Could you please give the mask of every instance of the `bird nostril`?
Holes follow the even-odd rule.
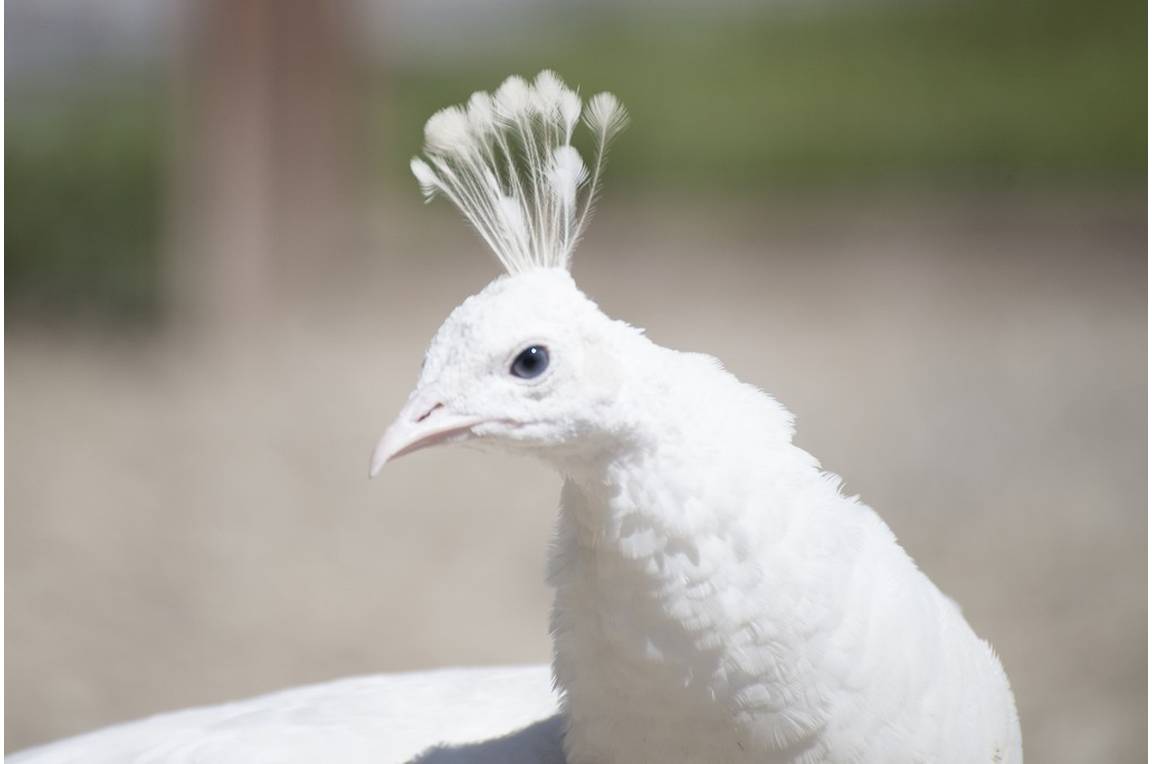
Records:
[[[438,403],[421,416],[415,420],[417,424],[425,420],[438,409],[443,408],[443,403]]]

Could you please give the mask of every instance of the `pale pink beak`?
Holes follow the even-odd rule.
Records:
[[[387,462],[404,455],[437,444],[462,440],[472,436],[471,428],[483,421],[480,417],[451,414],[442,403],[417,395],[406,404],[393,423],[386,431],[376,447],[371,460],[370,477],[375,477]]]

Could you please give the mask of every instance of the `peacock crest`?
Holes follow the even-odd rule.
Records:
[[[553,72],[545,69],[531,83],[518,76],[509,77],[494,93],[475,92],[465,105],[450,106],[434,114],[425,125],[424,157],[412,158],[411,168],[427,201],[441,194],[457,206],[499,259],[508,272],[514,274],[537,268],[568,268],[573,251],[587,225],[596,200],[610,142],[627,125],[628,113],[612,93],[599,93],[586,103]],[[591,169],[572,143],[573,135],[581,121],[593,136]]]

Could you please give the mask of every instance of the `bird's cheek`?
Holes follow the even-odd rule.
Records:
[[[624,368],[616,355],[596,345],[588,354],[585,359],[585,367],[588,371],[580,377],[585,381],[587,393],[591,394],[597,402],[612,400],[618,397],[624,382]]]

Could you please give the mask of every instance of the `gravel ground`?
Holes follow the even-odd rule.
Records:
[[[455,448],[417,454],[366,480],[368,452],[414,382],[424,345],[450,308],[497,273],[447,210],[385,203],[371,231],[264,317],[215,337],[168,331],[122,333],[10,320],[7,345],[6,742],[8,750],[154,712],[352,674],[438,666],[546,661],[548,594],[541,577],[559,480],[536,463]],[[907,548],[1001,654],[1017,694],[1029,759],[1048,763],[1146,760],[1146,224],[1143,198],[1077,198],[763,203],[710,208],[674,200],[626,206],[613,198],[578,255],[577,278],[609,313],[647,328],[657,343],[716,354],[738,375],[771,391],[798,415],[799,440],[889,521]]]

